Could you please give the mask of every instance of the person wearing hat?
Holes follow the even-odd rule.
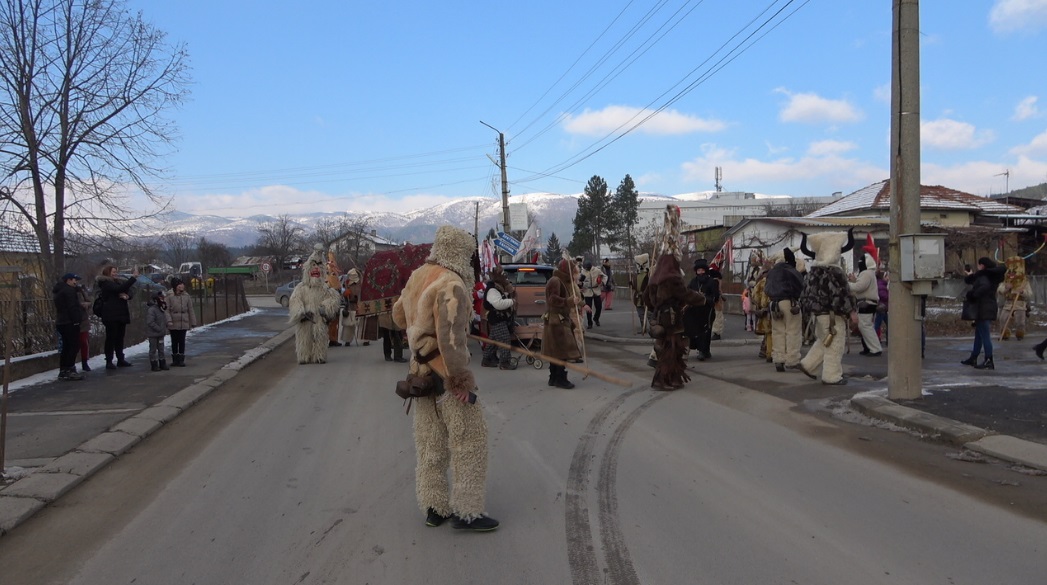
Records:
[[[185,343],[188,331],[198,325],[191,296],[186,291],[185,283],[176,278],[171,280],[172,294],[165,300],[167,304],[168,326],[171,342],[172,366],[186,367],[185,359],[186,355]]]
[[[635,278],[631,281],[632,298],[640,324],[640,328],[637,334],[642,334],[646,333],[648,324],[647,313],[647,309],[643,301],[643,295],[648,283],[649,271],[649,255],[645,253],[634,256],[634,261],[637,271]]]
[[[688,305],[684,312],[683,319],[684,335],[689,338],[689,348],[697,351],[698,360],[702,361],[711,358],[710,343],[712,339],[712,332],[711,328],[716,315],[715,304],[720,295],[719,282],[709,272],[709,265],[705,259],[696,259],[693,265],[695,276],[689,283],[688,288],[702,294],[705,298],[705,303],[701,305]]]
[[[978,259],[977,271],[966,275],[965,283],[972,286],[966,295],[961,319],[973,321],[975,330],[974,343],[970,355],[966,360],[962,360],[961,364],[973,366],[977,369],[987,369],[994,370],[993,349],[991,338],[991,322],[997,319],[998,304],[996,296],[997,287],[1005,280],[1006,266],[999,265],[987,256]],[[985,357],[980,365],[977,360],[984,347]]]
[[[149,345],[149,356],[151,371],[170,370],[165,358],[164,345],[164,339],[168,334],[168,321],[167,306],[163,291],[156,291],[151,294],[147,303],[146,320],[146,333]]]
[[[582,270],[579,278],[580,286],[585,303],[588,308],[586,312],[587,324],[587,329],[592,329],[594,322],[599,328],[602,311],[602,302],[601,291],[606,279],[605,275],[600,267],[594,267],[593,262],[585,261],[582,266]]]
[[[75,366],[76,356],[79,349],[79,334],[83,313],[76,287],[80,277],[74,273],[65,273],[53,288],[53,300],[56,310],[56,326],[61,338],[61,350],[59,356],[59,370],[58,379],[68,381],[83,380],[83,375],[77,372]]]
[[[877,308],[879,304],[879,293],[875,273],[876,263],[874,258],[868,253],[864,253],[857,261],[856,265],[858,272],[856,277],[852,276],[849,286],[851,293],[856,297],[858,328],[862,338],[863,350],[860,355],[871,357],[877,357],[882,355],[882,347],[874,327],[874,321]]]

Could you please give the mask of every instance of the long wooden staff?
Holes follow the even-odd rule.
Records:
[[[1012,318],[1016,308],[1016,303],[1021,292],[1020,288],[1015,294],[1015,296],[1011,304],[1011,309],[1006,320],[1005,321],[1003,327],[1001,328],[999,340],[1002,340],[1004,332],[1006,331]]]
[[[536,353],[526,349],[490,339],[482,338],[473,334],[469,334],[469,337],[485,343],[489,343],[507,350],[564,367],[583,374],[587,377],[591,375],[602,380],[624,387],[631,387],[633,384],[625,380],[604,374],[595,370],[582,366],[545,355],[540,353]]]

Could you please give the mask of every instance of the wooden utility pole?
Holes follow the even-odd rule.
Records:
[[[12,364],[11,327],[5,327],[3,333],[4,361],[2,387],[2,394],[0,394],[0,478],[5,476],[6,437],[9,388]],[[15,310],[18,299],[19,268],[15,266],[0,266],[0,274],[11,275],[11,282],[0,282],[0,288],[6,291],[0,294],[0,308],[5,309],[5,320],[7,324],[15,323]]]
[[[888,364],[888,398],[908,400],[919,398],[922,393],[922,346],[923,320],[922,307],[912,292],[911,283],[901,282],[901,235],[920,233],[920,190],[921,186],[920,127],[919,0],[893,0],[891,146],[891,197],[889,246],[890,300],[890,324],[888,335],[890,352]]]
[[[506,159],[504,134],[492,126],[480,120],[480,123],[497,132],[499,137],[499,161],[498,165],[501,172],[501,182],[503,215],[503,230],[506,234],[510,232],[509,208],[508,198],[509,192],[507,180]]]

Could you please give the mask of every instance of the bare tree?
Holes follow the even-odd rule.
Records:
[[[168,46],[165,35],[128,9],[123,0],[0,0],[0,211],[19,215],[35,234],[48,269],[54,274],[64,271],[67,229],[74,232],[103,231],[108,234],[135,217],[125,193],[137,188],[158,208],[165,207],[163,200],[152,192],[146,180],[161,173],[152,163],[175,136],[174,124],[162,116],[165,111],[182,103],[188,92],[187,54],[183,45]]]
[[[233,261],[232,255],[228,247],[221,243],[208,241],[206,238],[201,237],[197,245],[200,262],[207,268],[229,266]]]
[[[290,216],[285,214],[270,222],[264,223],[259,227],[259,237],[255,249],[262,252],[273,257],[277,267],[282,267],[289,256],[302,252],[308,248],[305,236],[305,228],[292,220]]]
[[[174,232],[165,234],[160,238],[162,247],[161,258],[175,269],[179,268],[182,263],[194,260],[197,254],[195,241],[192,234],[185,232]]]
[[[346,219],[343,225],[344,231],[335,238],[336,255],[340,261],[344,258],[347,262],[343,269],[356,268],[362,272],[362,268],[375,252],[373,242],[370,238],[372,234],[371,220],[367,218]]]
[[[345,215],[339,217],[335,217],[329,216],[323,217],[316,222],[313,233],[308,237],[307,242],[310,246],[313,244],[321,244],[326,251],[336,239],[348,230],[349,220]]]

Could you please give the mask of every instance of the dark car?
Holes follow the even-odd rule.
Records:
[[[289,307],[289,300],[293,290],[296,285],[301,281],[297,279],[289,282],[276,288],[274,298],[282,307]]]
[[[523,319],[539,318],[546,312],[545,288],[547,281],[551,278],[553,270],[552,266],[540,264],[506,264],[502,267],[512,285],[516,288],[517,306],[517,317]]]

